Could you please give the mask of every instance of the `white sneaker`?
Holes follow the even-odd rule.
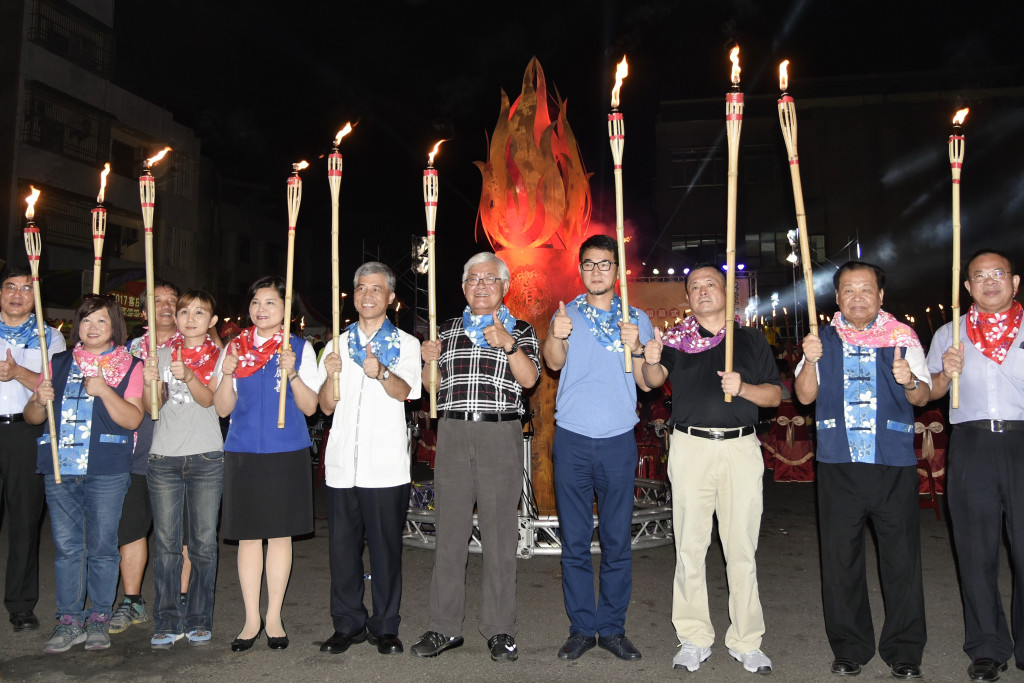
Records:
[[[673,658],[673,669],[687,669],[690,673],[699,669],[701,663],[707,660],[711,655],[711,647],[706,648],[700,647],[689,641],[683,641],[680,646],[679,650]]]
[[[745,669],[749,672],[767,675],[772,672],[772,666],[771,661],[761,650],[755,650],[742,654],[729,649],[728,652],[731,657],[742,663]]]

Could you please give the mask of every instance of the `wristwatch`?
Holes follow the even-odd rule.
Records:
[[[910,392],[914,391],[919,387],[921,383],[920,379],[914,376],[914,381],[912,385],[902,385],[906,392]]]
[[[387,380],[390,376],[390,374],[389,370],[385,367],[383,373],[378,379],[378,381],[382,382],[382,383]]]

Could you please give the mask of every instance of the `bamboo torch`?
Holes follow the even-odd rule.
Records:
[[[148,353],[150,357],[156,357],[155,314],[155,303],[154,292],[155,282],[153,249],[153,224],[155,201],[155,180],[151,173],[151,167],[163,158],[172,148],[167,147],[155,156],[145,160],[139,182],[141,205],[145,234],[146,299],[146,312],[148,324],[154,328],[148,335]],[[152,380],[150,387],[151,400],[150,413],[153,420],[158,420],[158,380]]]
[[[802,189],[797,142],[797,118],[794,98],[788,94],[788,59],[781,63],[779,68],[781,97],[778,101],[779,119],[789,158],[797,224],[801,264],[806,292],[809,327],[810,334],[817,336],[818,330],[816,307],[809,243],[806,226],[806,217]]]
[[[31,269],[34,298],[34,304],[40,348],[42,377],[45,382],[51,380],[46,338],[46,327],[41,298],[39,275],[39,265],[41,253],[41,234],[34,222],[34,207],[41,191],[31,186],[31,194],[26,199],[28,207],[25,214],[27,221],[24,231],[24,239],[26,251]],[[47,402],[46,409],[55,482],[61,484],[55,417],[52,400]]]
[[[340,355],[339,339],[340,331],[340,298],[339,249],[339,196],[342,174],[343,160],[338,148],[343,137],[352,130],[351,124],[347,123],[344,128],[337,133],[332,151],[328,158],[328,176],[332,200],[332,241],[331,245],[332,281],[332,350],[336,355]],[[332,378],[334,401],[340,401],[340,373],[334,373]]]
[[[94,251],[93,284],[92,292],[96,294],[100,294],[100,282],[102,257],[107,221],[107,211],[103,206],[106,182],[110,169],[110,163],[104,163],[104,169],[101,173],[101,181],[99,193],[97,197],[98,206],[91,211],[92,222],[92,231]]]
[[[622,315],[622,323],[630,322],[629,313],[627,275],[624,231],[622,169],[622,161],[624,145],[624,117],[618,109],[620,101],[620,91],[623,79],[628,75],[628,64],[625,56],[617,66],[615,83],[611,95],[611,111],[608,116],[608,130],[614,165],[613,169],[616,201],[616,234],[618,257],[618,268]],[[625,372],[632,373],[632,350],[624,346]]]
[[[744,95],[740,90],[739,46],[737,44],[730,53],[732,90],[726,94],[726,120],[729,156],[727,193],[726,286],[725,339],[725,372],[733,372],[734,342],[736,219],[738,179],[738,155],[743,112]],[[731,402],[733,397],[729,394],[724,395],[725,402]]]
[[[953,348],[959,348],[960,342],[959,320],[960,316],[960,235],[961,231],[960,214],[960,178],[964,154],[965,140],[961,127],[969,111],[968,107],[958,111],[953,119],[953,134],[948,138],[949,157],[952,175],[952,224],[953,228],[952,283],[952,312]],[[959,408],[959,371],[952,374],[951,399],[951,408]]]
[[[435,225],[439,190],[439,180],[437,171],[434,167],[434,158],[438,151],[440,146],[446,140],[441,140],[435,144],[434,148],[428,155],[428,165],[423,174],[423,192],[427,231],[428,271],[428,299],[429,341],[437,341],[436,308]],[[431,361],[429,377],[430,409],[430,418],[435,419],[437,414],[438,368],[437,361]]]
[[[298,172],[307,168],[309,164],[305,161],[292,164],[293,171],[287,182],[287,194],[289,219],[284,309],[282,352],[290,349],[290,337],[292,300],[295,229],[301,201],[302,189],[302,181]],[[285,425],[285,412],[288,381],[282,373],[280,385],[277,428],[283,429]]]

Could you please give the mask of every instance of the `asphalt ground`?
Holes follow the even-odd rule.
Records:
[[[555,654],[568,634],[557,557],[541,556],[518,560],[519,660],[514,663],[492,663],[483,637],[477,631],[481,556],[469,555],[465,645],[429,660],[413,657],[408,650],[427,626],[427,597],[433,557],[431,550],[405,549],[401,636],[407,652],[383,657],[367,642],[337,656],[319,652],[319,644],[333,632],[329,611],[329,577],[323,489],[317,489],[315,535],[294,543],[294,566],[283,614],[292,644],[285,651],[268,650],[264,637],[248,652],[232,653],[228,646],[242,625],[242,607],[235,566],[237,546],[221,542],[213,640],[207,647],[193,647],[181,641],[168,651],[151,650],[152,621],[144,622],[112,637],[111,649],[87,653],[80,645],[58,656],[41,653],[53,624],[54,587],[53,548],[48,519],[43,523],[41,561],[41,599],[36,611],[42,622],[40,630],[13,633],[7,623],[0,623],[0,680],[57,680],[84,679],[147,681],[183,680],[218,681],[296,680],[311,681],[488,681],[635,680],[752,681],[758,678],[729,657],[721,639],[728,625],[727,585],[721,548],[715,539],[708,554],[708,589],[717,639],[712,656],[694,674],[670,668],[677,644],[670,621],[674,550],[668,546],[634,552],[634,585],[627,621],[627,634],[644,655],[638,663],[623,662],[597,647],[575,662],[560,661]],[[823,628],[813,483],[774,483],[767,472],[758,561],[760,592],[767,628],[762,648],[773,660],[775,680],[800,682],[838,680],[828,672],[832,657]],[[929,640],[922,665],[925,681],[967,681],[968,658],[962,651],[964,623],[945,509],[939,522],[931,509],[920,513]],[[873,547],[869,542],[868,566],[876,635],[881,629],[883,610]],[[889,669],[876,655],[857,680],[892,680]],[[1010,579],[1004,553],[1000,588],[1009,614]],[[6,528],[0,529],[0,568],[6,562],[7,536]],[[1024,680],[1024,674],[1011,663],[1001,680]],[[142,595],[149,601],[153,596],[151,572],[147,571]]]

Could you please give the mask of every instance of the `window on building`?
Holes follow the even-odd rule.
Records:
[[[30,24],[27,39],[104,78],[109,78],[112,71],[114,47],[113,29],[85,13],[65,0],[32,0],[29,4]]]
[[[112,172],[127,178],[135,178],[139,175],[139,171],[141,167],[141,155],[137,147],[127,142],[114,138],[111,142],[110,160]]]
[[[726,150],[720,147],[686,148],[679,148],[671,150],[671,165],[670,180],[672,188],[706,187],[723,186],[727,179],[727,167]]]
[[[677,235],[672,237],[672,252],[685,256],[685,260],[691,263],[720,263],[725,261],[725,242],[724,237],[712,235]]]
[[[22,133],[22,141],[66,157],[93,165],[105,163],[110,144],[110,115],[35,81],[27,81],[25,92],[25,117]]]
[[[793,251],[790,245],[787,232],[764,231],[764,232],[748,234],[744,236],[745,252],[741,257],[748,266],[766,268],[792,265],[786,260]],[[823,264],[826,258],[825,249],[825,238],[823,234],[810,234],[808,237],[812,261],[817,264]]]

